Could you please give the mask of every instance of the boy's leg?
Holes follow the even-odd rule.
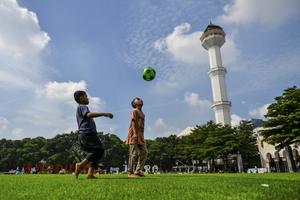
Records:
[[[81,170],[90,163],[90,160],[88,155],[84,160],[79,163],[76,163],[75,166],[75,173],[77,179],[78,177],[78,176]],[[87,152],[88,146],[89,148],[87,141],[89,140],[87,140],[89,135],[85,134],[79,134],[78,136],[81,149],[88,154]]]
[[[146,145],[146,144],[142,145],[138,145],[138,155],[139,153],[138,159],[137,168],[136,166],[135,174],[139,176],[144,176],[143,172],[142,172],[144,168],[145,163],[147,158],[148,151]]]
[[[93,167],[89,167],[88,169],[88,173],[87,178],[90,179],[96,179],[98,178],[94,176],[94,168]]]
[[[94,169],[98,168],[98,165],[104,153],[104,150],[102,148],[99,148],[91,150],[89,155],[88,156],[91,161],[89,165],[87,178],[97,178],[94,175]]]
[[[135,170],[134,168],[137,160],[138,155],[137,154],[137,146],[136,144],[133,144],[129,145],[129,153],[128,168],[128,175],[129,177],[133,175]]]
[[[90,161],[89,161],[86,159],[85,158],[82,162],[78,163],[75,164],[75,173],[77,179],[80,172]]]

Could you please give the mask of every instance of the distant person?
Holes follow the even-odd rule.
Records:
[[[19,166],[17,166],[16,171],[15,175],[16,174],[21,174],[21,172]]]
[[[48,174],[52,174],[53,170],[52,166],[50,164],[47,168],[47,172]]]
[[[89,166],[88,170],[87,179],[95,179],[94,173],[94,169],[98,169],[98,164],[104,153],[104,149],[103,148],[100,140],[97,134],[96,125],[93,118],[104,116],[104,117],[113,118],[113,114],[109,113],[91,112],[88,107],[89,101],[88,97],[85,91],[76,91],[74,94],[74,98],[78,105],[76,115],[78,126],[79,139],[80,145],[83,150],[86,154],[86,158],[79,163],[76,163],[75,168],[75,174],[77,179],[79,174],[82,169],[84,169],[87,165]]]
[[[129,151],[128,172],[128,177],[133,177],[144,176],[143,170],[147,157],[147,153],[148,153],[145,140],[144,139],[144,124],[145,116],[143,112],[142,111],[143,103],[142,99],[141,99],[137,97],[132,100],[131,104],[133,108],[131,115],[130,125],[129,127],[127,139],[126,139],[125,143],[129,145]]]
[[[31,173],[32,174],[36,174],[37,172],[36,173],[36,169],[37,168],[33,167],[32,166],[30,174]]]

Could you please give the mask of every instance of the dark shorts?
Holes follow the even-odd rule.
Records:
[[[90,165],[89,166],[96,168],[97,168],[101,158],[103,157],[104,151],[100,140],[96,133],[79,133],[79,138],[81,147],[84,152],[85,152],[87,161],[90,161]]]

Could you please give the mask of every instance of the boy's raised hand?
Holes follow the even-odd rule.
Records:
[[[106,113],[106,117],[108,117],[112,119],[113,118],[113,114],[111,113]]]

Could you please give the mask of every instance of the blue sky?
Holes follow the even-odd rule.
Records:
[[[208,54],[201,45],[199,38],[210,21],[223,27],[226,33],[226,42],[222,48],[223,65],[227,68],[226,80],[229,99],[232,103],[231,112],[233,125],[237,124],[241,119],[262,118],[268,105],[288,87],[295,85],[299,87],[300,79],[300,12],[300,1],[296,0],[218,0],[214,1],[182,0],[117,0],[91,0],[87,1],[73,0],[54,0],[48,1],[26,0],[0,0],[0,90],[1,96],[0,119],[0,138],[16,139],[41,136],[49,138],[61,133],[77,129],[75,117],[76,104],[73,99],[73,92],[78,89],[87,90],[91,98],[90,111],[111,112],[115,115],[114,119],[96,118],[97,130],[117,134],[121,139],[125,139],[129,125],[130,101],[137,96],[142,98],[145,104],[146,126],[145,133],[146,139],[182,133],[186,128],[205,123],[210,120],[214,120],[214,114],[210,107],[212,99],[210,80],[207,73],[209,68]],[[156,80],[149,82],[143,81],[140,74],[144,66],[151,66],[157,70]]]

